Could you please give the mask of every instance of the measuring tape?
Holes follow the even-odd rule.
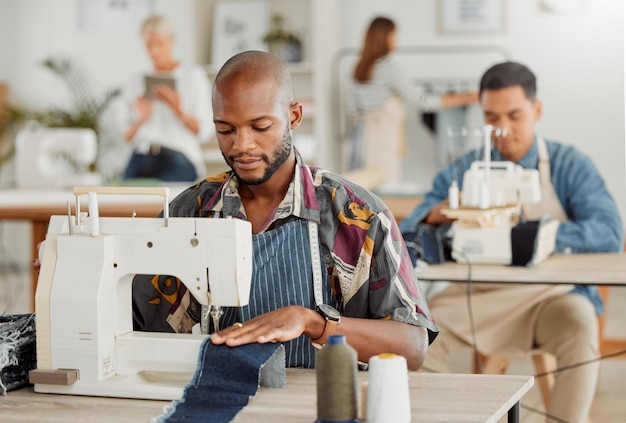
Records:
[[[316,305],[323,304],[322,275],[318,233],[317,223],[312,221],[308,221],[308,227],[309,241],[311,253],[312,263],[314,294]]]

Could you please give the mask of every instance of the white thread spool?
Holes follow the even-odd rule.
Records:
[[[449,207],[452,209],[458,209],[459,207],[459,189],[456,181],[454,179],[448,189]]]
[[[480,185],[480,191],[479,208],[482,209],[487,209],[491,207],[491,192],[490,187],[486,184],[488,183],[483,181]]]
[[[88,205],[89,213],[91,224],[91,236],[99,236],[99,212],[97,198],[97,194],[94,192],[88,192]]]
[[[390,353],[384,353],[373,357],[369,361],[368,376],[367,413],[366,417],[367,423],[411,423],[411,408],[409,390],[407,363],[405,357]]]

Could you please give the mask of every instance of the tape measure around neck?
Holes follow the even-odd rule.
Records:
[[[308,221],[308,230],[313,276],[314,294],[316,305],[324,304],[323,298],[322,283],[322,275],[321,262],[319,248],[319,240],[317,223],[312,221]]]

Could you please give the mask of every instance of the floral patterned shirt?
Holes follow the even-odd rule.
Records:
[[[319,240],[330,282],[344,316],[362,318],[386,318],[428,328],[430,342],[434,339],[438,331],[417,281],[405,244],[393,216],[382,200],[372,193],[332,172],[307,166],[296,151],[296,167],[294,177],[284,198],[265,224],[264,232],[296,219],[304,219],[318,223]],[[170,217],[231,217],[247,220],[246,213],[238,192],[238,181],[233,172],[226,172],[208,178],[189,188],[176,197],[170,204]],[[301,248],[309,248],[308,243]]]

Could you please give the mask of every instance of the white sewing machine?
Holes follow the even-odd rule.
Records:
[[[76,185],[97,185],[102,183],[102,178],[99,173],[87,171],[88,166],[96,160],[98,149],[96,134],[91,128],[51,128],[39,127],[23,129],[17,134],[15,144],[15,180],[18,188],[57,188],[70,187]]]
[[[541,190],[539,172],[535,169],[525,169],[513,162],[503,161],[494,162],[490,160],[492,136],[505,136],[503,131],[490,125],[486,125],[483,131],[485,155],[483,161],[474,161],[464,175],[460,207],[442,209],[442,213],[447,217],[456,219],[452,225],[452,257],[455,261],[488,264],[512,264],[511,230],[520,222],[522,204],[541,202]],[[554,251],[557,225],[556,219],[541,223],[532,263],[539,263]]]
[[[76,197],[76,216],[65,216],[52,216],[46,238],[36,293],[37,367],[30,376],[36,392],[172,400],[180,398],[184,388],[196,370],[201,342],[208,335],[134,332],[132,325],[131,283],[134,274],[163,274],[177,276],[201,304],[216,306],[243,306],[249,302],[252,265],[251,223],[237,219],[169,218],[168,203],[169,189],[164,187],[136,188],[77,187],[73,190]],[[96,194],[156,194],[164,197],[164,218],[98,218]],[[89,194],[89,216],[80,212],[79,195]]]

